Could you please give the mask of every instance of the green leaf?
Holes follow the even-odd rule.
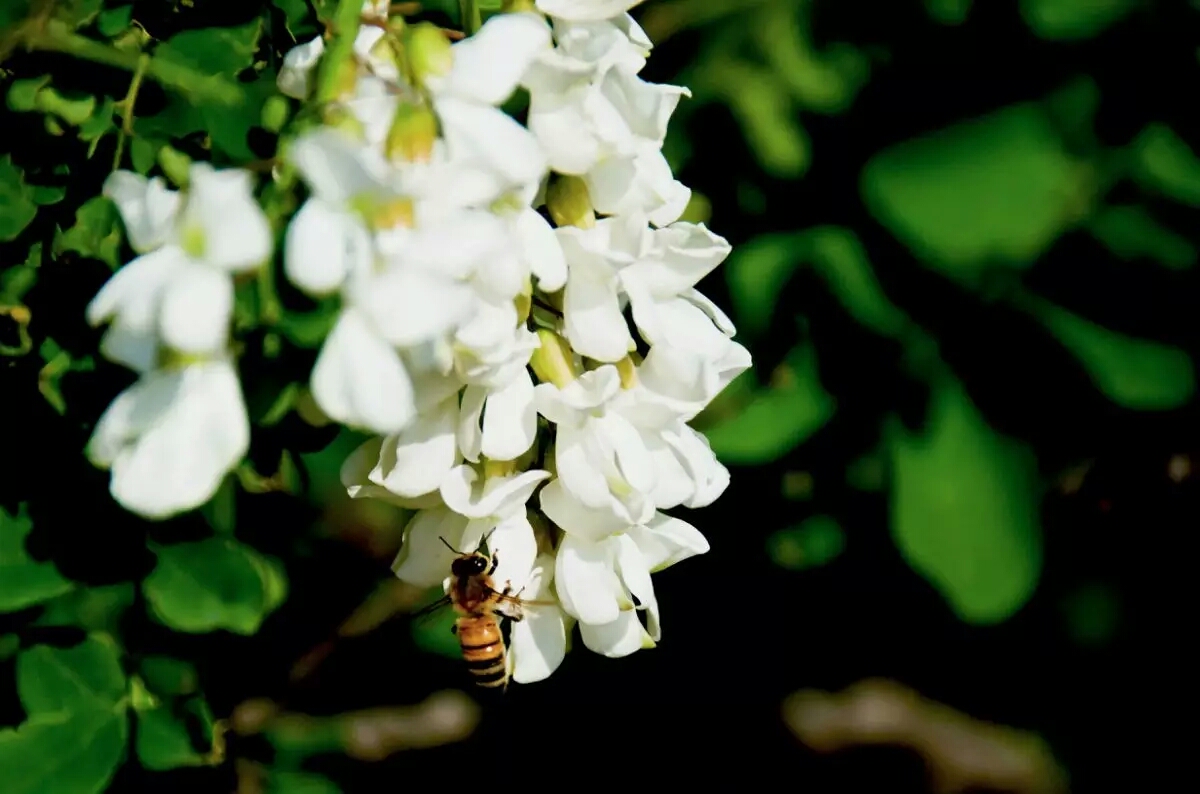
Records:
[[[1185,142],[1168,127],[1161,124],[1151,124],[1144,129],[1131,145],[1134,162],[1134,178],[1144,187],[1161,193],[1193,207],[1200,207],[1200,161]]]
[[[780,293],[799,264],[806,239],[804,233],[776,233],[757,236],[735,248],[723,266],[739,331],[749,338],[759,337],[768,330]]]
[[[27,514],[26,506],[22,502],[16,516],[11,516],[0,507],[0,612],[16,611],[68,592],[76,585],[63,577],[52,563],[35,561],[27,553],[25,547],[26,538],[32,528],[32,523]]]
[[[1136,6],[1136,0],[1088,0],[1084,3],[1077,0],[1021,0],[1020,11],[1027,25],[1041,38],[1051,40],[1074,40],[1094,37],[1120,19]]]
[[[46,75],[39,77],[12,81],[6,96],[7,107],[15,112],[31,112],[37,107],[37,97],[40,91],[50,83],[50,75]]]
[[[890,509],[892,534],[901,552],[912,568],[938,589],[961,620],[976,624],[995,624],[1005,620],[1024,605],[1036,587],[1043,564],[1036,462],[1027,447],[999,434],[989,427],[958,382],[947,376],[932,391],[928,429],[924,436],[912,436],[897,422],[892,422],[888,435],[893,481]]]
[[[158,564],[143,583],[143,592],[156,619],[177,630],[195,633],[202,633],[223,629],[246,636],[255,633],[267,615],[281,603],[286,585],[277,562],[268,560],[253,549],[226,537],[214,537],[199,541],[155,547]]]
[[[110,780],[124,759],[128,734],[128,722],[124,714],[111,710],[89,710],[72,714],[61,713],[33,716],[16,729],[0,729],[0,768],[4,772],[5,794],[99,794],[107,789]]]
[[[285,17],[287,30],[298,40],[302,40],[308,35],[317,31],[317,21],[305,0],[272,0],[272,4],[283,12]]]
[[[306,313],[286,311],[278,322],[278,329],[283,336],[298,347],[310,349],[320,347],[338,319],[341,307],[340,299],[335,297],[323,300],[317,309]]]
[[[799,525],[775,532],[767,540],[768,553],[775,564],[786,569],[797,570],[824,565],[836,558],[844,550],[845,541],[844,532],[836,520],[826,514],[808,518]]]
[[[44,186],[36,185],[32,187],[32,198],[34,202],[40,206],[52,205],[62,200],[66,194],[66,188],[61,186]]]
[[[1154,259],[1164,266],[1176,270],[1188,269],[1195,265],[1197,258],[1197,249],[1185,238],[1160,225],[1151,214],[1141,207],[1132,205],[1106,207],[1087,223],[1087,230],[1115,255],[1124,259],[1144,257]]]
[[[127,30],[131,23],[133,6],[126,5],[101,11],[97,20],[97,29],[100,34],[108,38],[114,37]]]
[[[48,86],[37,93],[35,100],[35,108],[45,113],[52,113],[67,123],[73,126],[79,126],[88,120],[94,113],[96,106],[96,99],[93,95],[74,99],[62,96],[53,86]]]
[[[835,401],[820,383],[815,352],[811,345],[804,344],[789,356],[790,371],[784,382],[772,388],[761,389],[739,414],[704,430],[714,453],[723,461],[739,465],[761,465],[779,459],[800,444],[825,424],[835,411]]]
[[[322,776],[306,772],[284,771],[272,771],[268,779],[265,794],[341,794],[341,789],[336,783]]]
[[[30,715],[112,709],[118,705],[126,692],[126,678],[120,664],[118,650],[113,640],[105,634],[90,634],[82,643],[66,649],[39,645],[22,652],[17,658],[17,684],[22,704]]]
[[[133,583],[122,583],[113,585],[94,587],[80,587],[44,604],[44,610],[34,624],[40,626],[77,626],[91,631],[115,634],[118,623],[125,612],[132,604],[135,596]]]
[[[817,50],[808,27],[808,10],[796,3],[771,3],[761,6],[748,26],[758,50],[771,68],[771,72],[800,104],[819,113],[837,114],[849,107],[859,89],[869,76],[869,62],[855,47],[842,43],[830,44],[823,53]]]
[[[1031,103],[1013,106],[889,148],[873,157],[864,168],[861,184],[864,200],[872,214],[927,264],[956,279],[972,283],[989,264],[1025,269],[1067,228],[1085,216],[1095,190],[1091,169],[1069,155],[1042,109]]]
[[[926,9],[931,18],[943,24],[950,25],[958,25],[964,22],[970,11],[972,4],[971,0],[925,0]]]
[[[457,616],[453,609],[442,609],[427,617],[411,622],[411,633],[414,643],[419,649],[428,653],[460,660],[462,656],[461,644],[452,629],[456,622]]]
[[[19,653],[16,664],[18,692],[29,718],[15,729],[0,729],[0,768],[3,772],[5,794],[97,794],[105,789],[124,757],[128,728],[125,712],[125,677],[120,667],[118,650],[110,637],[93,633],[82,644],[66,649],[38,646]]]
[[[199,750],[194,746],[188,727],[187,718],[198,719],[193,715],[176,715],[168,704],[139,713],[136,737],[136,752],[143,767],[150,770],[159,771],[181,767],[207,765],[208,749]],[[211,743],[212,723],[211,718],[201,727]]]
[[[247,142],[247,133],[261,122],[262,107],[270,97],[276,95],[275,73],[265,69],[253,82],[240,84],[243,99],[235,105],[213,104],[193,105],[181,96],[173,95],[165,110],[154,116],[138,119],[138,134],[152,138],[181,138],[201,131],[210,137],[213,147],[239,163],[257,159]]]
[[[1037,300],[1031,304],[1032,312],[1064,346],[1078,358],[1096,386],[1108,399],[1125,408],[1148,411],[1169,410],[1183,406],[1193,397],[1196,388],[1195,371],[1190,357],[1181,349],[1155,342],[1128,337],[1091,322],[1047,301]]]
[[[32,0],[5,0],[5,2],[0,2],[0,30],[6,29],[23,21],[26,16],[31,12]]]
[[[139,669],[147,687],[158,696],[173,697],[193,694],[199,689],[199,680],[197,671],[191,663],[170,657],[153,655],[143,658],[139,665]]]
[[[262,31],[262,18],[256,18],[247,24],[234,27],[214,27],[182,31],[161,44],[155,52],[155,57],[175,62],[210,75],[234,75],[252,65]]]
[[[0,242],[10,241],[18,237],[33,220],[37,212],[37,207],[33,200],[33,189],[25,184],[22,170],[12,163],[11,155],[0,156]]]
[[[52,251],[56,257],[67,251],[72,251],[86,257],[99,259],[115,269],[119,263],[118,256],[121,240],[121,231],[118,223],[119,217],[115,205],[105,196],[96,196],[85,202],[76,212],[74,225],[65,231],[56,231]]]
[[[0,634],[0,661],[5,661],[17,653],[20,647],[20,639],[17,635],[9,633],[10,634]]]
[[[809,255],[817,273],[821,276],[849,314],[859,323],[882,335],[894,338],[900,335],[909,325],[908,317],[886,295],[857,236],[849,230],[839,227],[815,227],[807,232]]]

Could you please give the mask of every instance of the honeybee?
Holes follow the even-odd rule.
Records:
[[[458,637],[465,662],[477,685],[484,688],[507,688],[510,676],[509,659],[500,620],[522,621],[524,617],[523,607],[550,606],[552,602],[520,599],[520,590],[515,595],[507,582],[503,590],[497,590],[491,577],[498,563],[498,556],[477,550],[467,553],[459,551],[443,538],[438,539],[458,556],[451,565],[450,584],[447,595],[419,611],[416,616],[427,614],[447,605],[452,606],[459,615],[452,630]],[[480,543],[480,550],[487,541],[486,536]]]

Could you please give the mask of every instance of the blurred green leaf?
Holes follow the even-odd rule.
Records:
[[[832,44],[825,53],[816,51],[808,24],[809,9],[802,3],[765,3],[749,22],[749,30],[771,70],[797,101],[807,108],[824,114],[837,114],[849,107],[859,89],[869,76],[869,62],[856,48],[845,44]]]
[[[15,80],[10,84],[6,97],[6,106],[15,112],[31,112],[37,107],[37,97],[40,91],[50,83],[50,75],[44,75],[40,77]]]
[[[1116,631],[1119,622],[1121,609],[1119,600],[1112,588],[1098,584],[1089,584],[1078,588],[1069,594],[1063,601],[1061,605],[1070,635],[1078,643],[1086,645],[1100,645],[1110,640]]]
[[[76,626],[95,632],[116,633],[117,624],[125,611],[132,605],[134,598],[134,587],[130,582],[112,585],[93,587],[80,587],[46,603],[43,612],[34,623],[40,626]]]
[[[268,777],[265,794],[341,794],[341,788],[330,779],[312,773],[289,771],[272,771]]]
[[[775,564],[786,569],[799,570],[823,565],[833,560],[843,551],[845,543],[844,532],[836,520],[826,514],[808,518],[799,525],[775,532],[767,540],[768,553]]]
[[[808,237],[811,261],[849,314],[859,323],[884,336],[896,337],[908,326],[908,318],[887,296],[878,280],[859,239],[852,231],[839,227],[815,227],[804,234]]]
[[[178,714],[167,704],[150,710],[141,712],[137,716],[136,748],[137,756],[143,767],[150,770],[159,771],[187,766],[208,765],[213,726],[210,714],[206,720],[202,715],[184,713]],[[207,737],[210,744],[209,748],[199,749],[195,747],[187,724],[189,720],[195,721],[200,733]],[[198,698],[192,701],[204,702]],[[207,713],[207,706],[202,707]]]
[[[835,402],[821,384],[817,367],[815,348],[804,343],[789,355],[786,377],[778,385],[759,390],[740,413],[703,430],[714,452],[723,461],[739,465],[761,465],[778,459],[800,444],[825,424],[834,412]]]
[[[65,97],[52,86],[47,86],[37,93],[35,100],[35,108],[44,113],[51,113],[72,126],[79,126],[89,119],[95,111],[96,103],[95,97],[91,96],[72,98]]]
[[[1020,0],[1020,11],[1026,23],[1041,38],[1051,40],[1066,40],[1090,38],[1098,34],[1125,15],[1137,5],[1137,0]]]
[[[51,562],[37,562],[29,556],[25,548],[26,537],[32,529],[32,522],[28,516],[26,506],[22,502],[16,516],[11,516],[0,507],[0,612],[16,611],[68,592],[75,586],[71,581],[63,577]]]
[[[199,686],[199,679],[195,666],[188,662],[170,657],[157,655],[152,655],[142,659],[139,665],[139,670],[146,685],[155,694],[167,697],[176,697],[195,693]]]
[[[283,11],[285,17],[287,30],[298,40],[302,40],[307,36],[317,31],[316,19],[305,0],[272,0],[273,5]]]
[[[161,44],[154,53],[156,57],[184,65],[210,75],[234,75],[252,64],[263,27],[261,18],[256,18],[244,25],[231,27],[213,27],[181,31]]]
[[[1161,124],[1151,124],[1144,129],[1130,146],[1134,160],[1134,178],[1144,187],[1161,193],[1193,207],[1200,207],[1200,161],[1185,142],[1168,127]]]
[[[1005,620],[1024,605],[1038,584],[1042,565],[1042,546],[1035,458],[1025,446],[1002,436],[989,427],[958,382],[947,376],[933,387],[927,433],[923,437],[910,434],[896,421],[889,427],[889,444],[894,481],[891,494],[891,530],[899,549],[913,569],[938,589],[961,620],[976,624],[994,624]]]
[[[1144,257],[1154,259],[1166,267],[1177,270],[1188,269],[1195,265],[1197,258],[1197,249],[1185,238],[1160,225],[1151,214],[1141,207],[1134,205],[1106,207],[1087,223],[1088,231],[1117,256],[1126,259]]]
[[[801,249],[806,238],[804,233],[791,232],[760,235],[735,248],[723,266],[739,331],[750,339],[760,336],[768,330],[781,291],[800,262]]]
[[[33,220],[37,212],[37,207],[33,199],[33,189],[24,182],[24,175],[21,169],[13,164],[11,156],[7,154],[0,158],[0,242],[12,241],[22,233]]]
[[[1090,169],[1067,153],[1044,112],[1034,104],[1012,106],[893,147],[874,156],[864,169],[861,186],[868,209],[922,260],[954,278],[970,283],[991,263],[1026,268],[1067,228],[1085,216],[1095,188]]]
[[[103,36],[110,38],[114,37],[128,29],[131,22],[133,5],[123,5],[101,11],[97,19],[97,30]]]
[[[970,11],[972,4],[971,0],[925,0],[926,9],[931,18],[943,24],[952,25],[958,25],[964,22]]]
[[[20,653],[17,658],[17,686],[28,719],[15,729],[0,729],[0,767],[4,772],[5,794],[96,794],[103,791],[125,756],[128,728],[125,712],[125,679],[114,642],[104,635],[90,635],[82,644],[66,649],[38,646]]]
[[[0,634],[0,661],[5,661],[17,653],[20,647],[20,639],[17,635],[9,633],[10,634]]]
[[[1194,367],[1190,357],[1181,349],[1155,342],[1128,337],[1100,326],[1047,301],[1037,299],[1030,302],[1031,311],[1064,346],[1078,358],[1098,389],[1113,402],[1125,408],[1150,411],[1178,408],[1191,400],[1196,388]]]
[[[115,269],[119,263],[118,256],[121,240],[121,233],[116,206],[105,196],[96,196],[85,202],[76,212],[74,225],[65,231],[56,230],[52,249],[55,256],[67,251],[72,251],[86,257],[99,259]]]
[[[179,631],[201,633],[223,629],[246,636],[255,633],[267,615],[279,606],[286,586],[277,562],[268,560],[251,548],[225,537],[214,537],[199,541],[155,547],[158,564],[142,584],[143,592],[156,619]]]

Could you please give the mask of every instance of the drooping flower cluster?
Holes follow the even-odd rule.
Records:
[[[751,361],[727,317],[694,287],[730,253],[728,243],[702,225],[680,221],[691,192],[674,178],[661,150],[669,118],[687,89],[650,83],[639,77],[652,45],[627,11],[639,0],[541,0],[514,3],[457,44],[434,26],[386,18],[386,4],[367,1],[352,63],[320,125],[291,140],[283,155],[310,191],[286,231],[283,261],[288,280],[313,296],[340,295],[341,313],[318,354],[309,385],[315,402],[333,421],[377,435],[348,458],[341,474],[351,496],[381,498],[415,510],[393,569],[400,579],[425,587],[443,583],[455,553],[486,545],[498,562],[494,578],[523,597],[558,604],[528,609],[512,633],[513,678],[520,683],[544,679],[560,664],[575,622],[588,649],[610,656],[625,656],[660,639],[659,612],[650,574],[709,548],[698,530],[663,510],[710,505],[728,485],[728,473],[689,422]],[[115,318],[105,340],[106,353],[143,369],[165,359],[111,407],[96,431],[93,459],[113,466],[113,491],[126,506],[149,516],[202,503],[246,450],[245,408],[226,352],[232,270],[258,265],[269,257],[269,230],[243,172],[215,172],[196,165],[186,198],[122,173],[109,183],[135,247],[162,246],[120,270],[92,304],[92,321]],[[157,506],[136,482],[170,445],[185,442],[212,452],[185,456],[166,475],[188,480],[188,496]],[[289,51],[278,79],[282,93],[309,99],[326,43],[320,37]],[[524,124],[501,108],[521,90],[528,94]],[[191,300],[170,303],[187,270]],[[206,184],[226,188],[219,205],[207,202]],[[149,272],[145,262],[155,256],[178,265]]]

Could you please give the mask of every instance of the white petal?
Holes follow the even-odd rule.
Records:
[[[598,361],[615,362],[623,358],[630,352],[633,342],[619,303],[616,277],[597,278],[583,272],[571,269],[565,288],[563,302],[566,338],[577,353]]]
[[[326,339],[313,370],[311,382],[313,395],[318,404],[330,418],[352,427],[367,429],[384,435],[402,430],[416,415],[411,381],[396,351],[372,333],[360,315],[355,310],[344,310],[334,328]]]
[[[440,490],[444,502],[458,513],[473,519],[493,518],[503,520],[515,514],[523,515],[527,501],[540,483],[550,477],[549,472],[542,470],[531,470],[505,477],[494,477],[481,481],[479,474],[471,466],[461,465],[451,470],[442,482]]]
[[[565,285],[567,276],[567,267],[561,244],[548,221],[539,213],[531,208],[526,208],[518,213],[514,221],[514,227],[518,242],[530,270],[538,280],[537,287],[544,292],[556,292]]]
[[[576,21],[602,20],[617,16],[639,4],[643,0],[537,0],[536,5],[539,10],[550,16]]]
[[[451,158],[478,163],[480,168],[497,175],[500,193],[540,181],[547,169],[546,157],[533,134],[501,110],[445,97],[435,100],[435,106],[442,124],[442,130]]]
[[[525,610],[525,619],[511,625],[511,651],[513,659],[512,677],[518,683],[531,683],[545,679],[557,669],[565,657],[567,630],[562,610],[555,606],[537,606]],[[549,585],[553,577],[554,559],[544,554],[537,561],[526,590],[522,597],[533,600],[547,600],[553,595]]]
[[[622,69],[611,69],[605,73],[600,85],[601,92],[633,134],[645,141],[661,144],[665,137],[669,120],[682,97],[691,95],[687,88],[646,82],[629,71]]]
[[[612,412],[603,417],[593,419],[593,434],[602,444],[601,448],[606,456],[611,455],[614,461],[625,486],[643,494],[649,494],[656,485],[656,474],[644,441],[639,431],[623,417]]]
[[[581,637],[586,646],[592,651],[611,658],[618,658],[627,656],[645,647],[652,647],[652,643],[640,622],[635,611],[629,610],[620,613],[616,620],[603,624],[593,624],[580,620]]]
[[[527,369],[522,371],[507,385],[488,396],[483,417],[482,442],[482,454],[490,459],[502,461],[514,460],[531,448],[535,440],[537,427],[537,412],[534,406],[534,385]]]
[[[481,419],[487,394],[487,390],[483,387],[471,385],[466,387],[463,393],[457,431],[457,441],[459,449],[466,460],[473,462],[478,462],[482,447]]]
[[[496,524],[487,535],[487,545],[496,565],[492,578],[498,588],[512,587],[514,593],[528,587],[532,569],[537,553],[537,541],[533,530],[524,511]],[[528,592],[523,592],[521,598],[533,598]]]
[[[661,640],[661,631],[659,623],[658,604],[650,574],[645,558],[635,540],[630,535],[622,535],[615,539],[617,547],[616,560],[617,571],[622,581],[629,591],[638,601],[639,609],[647,610],[648,622],[647,631],[653,641]]]
[[[174,276],[163,292],[162,299],[160,325],[163,342],[173,349],[190,354],[210,354],[220,352],[226,347],[234,300],[234,286],[231,276],[226,272],[196,264],[189,264]]]
[[[456,464],[458,459],[455,433],[458,416],[458,400],[455,394],[428,413],[418,415],[410,425],[398,434],[387,436],[382,446],[378,463],[370,476],[370,481],[400,496],[416,497],[439,489],[442,480]]]
[[[593,458],[593,451],[588,431],[564,425],[558,427],[555,442],[555,463],[559,480],[572,498],[586,508],[599,509],[613,506],[614,501],[606,475]]]
[[[353,499],[366,486],[370,485],[369,474],[378,465],[382,449],[383,437],[376,437],[365,442],[348,455],[339,470],[339,480]]]
[[[621,604],[617,597],[622,588],[613,568],[614,562],[607,545],[578,539],[568,535],[563,540],[557,554],[555,578],[559,595],[564,609],[583,623],[600,625],[610,623],[618,619],[621,613]]]
[[[127,509],[148,518],[157,519],[198,507],[212,497],[226,475],[244,456],[249,446],[249,424],[236,372],[227,362],[215,361],[191,366],[178,374],[179,385],[171,406],[157,421],[117,455],[112,465],[111,491],[115,499]]]
[[[654,242],[656,256],[640,261],[621,271],[622,278],[638,278],[654,298],[668,298],[683,294],[716,268],[729,254],[731,247],[725,239],[709,231],[704,225],[679,222],[656,231]]]
[[[692,525],[680,519],[659,513],[643,527],[634,527],[629,530],[629,535],[636,541],[644,556],[647,568],[652,572],[657,572],[690,557],[707,552],[710,547],[703,535]]]
[[[87,454],[93,464],[103,468],[110,467],[126,445],[132,443],[142,434],[157,424],[171,409],[178,398],[183,382],[182,374],[174,371],[154,371],[141,378],[117,396],[98,420],[88,445]]]
[[[666,441],[673,449],[694,484],[694,492],[685,502],[687,507],[696,509],[710,505],[725,491],[730,482],[730,472],[716,458],[706,437],[686,425],[681,425],[677,432],[665,434]]]
[[[269,220],[253,196],[253,181],[249,171],[238,169],[215,170],[206,163],[193,163],[189,173],[188,195],[180,220],[185,228],[195,225],[204,235],[204,261],[215,267],[236,272],[252,269],[263,264],[271,255],[274,237]]]
[[[583,89],[576,89],[576,94],[554,95],[538,91],[532,92],[528,114],[528,129],[534,134],[544,150],[549,167],[556,172],[572,175],[583,175],[596,165],[601,155],[601,143],[585,113],[583,102],[586,96]]]
[[[446,92],[458,97],[490,105],[500,105],[512,94],[528,66],[540,52],[549,49],[551,41],[550,27],[540,15],[531,13],[509,13],[492,17],[472,36],[453,45],[453,66],[444,80],[431,80],[431,88],[436,92]]]
[[[168,189],[164,180],[160,177],[147,178],[134,172],[119,170],[106,177],[101,193],[115,203],[122,219],[130,245],[137,253],[145,253],[164,244],[172,230],[182,197],[177,191]]]
[[[674,508],[695,495],[697,489],[692,477],[682,464],[673,448],[659,434],[647,438],[647,448],[652,458],[657,474],[655,488],[650,495],[655,507],[660,510]]]
[[[691,198],[691,190],[675,179],[661,150],[655,146],[629,157],[610,157],[600,162],[587,175],[586,179],[593,205],[598,212],[610,215],[643,212],[655,226],[664,226],[678,220]]]
[[[444,544],[459,549],[468,520],[444,507],[419,511],[405,528],[403,544],[391,567],[397,578],[419,587],[431,587],[440,583],[449,573],[451,564],[458,555]]]
[[[292,219],[286,232],[284,266],[285,274],[294,285],[312,295],[325,295],[340,288],[348,273],[359,272],[369,265],[372,254],[370,235],[366,229],[354,216],[314,196],[306,202]]]
[[[352,300],[370,320],[373,328],[382,339],[396,346],[411,346],[428,341],[444,334],[467,316],[472,306],[472,295],[468,286],[415,268],[392,267],[354,290]]]
[[[142,331],[153,331],[157,324],[162,290],[187,264],[187,258],[178,247],[170,245],[137,257],[119,269],[109,279],[88,305],[85,315],[89,324],[98,325],[119,314],[124,325],[131,329]]]
[[[312,76],[316,65],[324,51],[324,40],[320,35],[305,43],[298,45],[289,50],[285,56],[276,80],[278,90],[285,95],[297,99],[303,100],[307,98],[311,90]]]
[[[107,329],[101,339],[99,347],[100,353],[108,360],[122,364],[140,373],[147,373],[156,367],[158,361],[159,345],[156,333],[131,327],[118,320]]]
[[[334,204],[341,204],[360,194],[379,193],[385,181],[386,163],[381,157],[372,157],[365,148],[337,130],[327,127],[318,127],[304,133],[293,142],[287,152],[288,159],[296,166],[315,195]]]
[[[539,506],[547,518],[570,535],[590,541],[598,542],[618,532],[627,530],[630,525],[616,516],[610,511],[587,508],[570,494],[559,479],[554,479],[539,492]]]

